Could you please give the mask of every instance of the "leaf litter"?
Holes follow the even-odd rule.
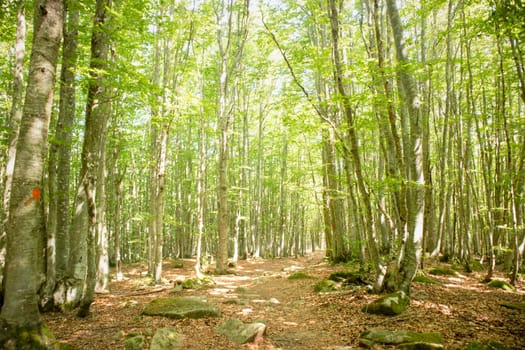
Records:
[[[170,261],[164,264],[164,285],[150,286],[144,278],[145,264],[126,265],[123,270],[125,278],[121,281],[111,281],[109,294],[96,295],[91,314],[86,319],[77,318],[74,311],[66,313],[45,313],[43,318],[59,342],[66,343],[78,350],[89,349],[123,349],[127,337],[140,334],[146,337],[146,350],[156,330],[165,327],[175,327],[183,336],[181,349],[313,350],[332,350],[348,347],[358,349],[360,336],[364,331],[374,328],[423,332],[440,332],[446,349],[465,349],[468,343],[494,341],[504,344],[510,349],[525,349],[525,314],[522,310],[506,308],[502,303],[525,303],[525,284],[520,280],[514,292],[491,288],[480,282],[483,277],[482,273],[461,274],[460,277],[432,276],[440,284],[412,283],[411,306],[401,315],[390,317],[362,313],[361,308],[378,297],[368,293],[366,287],[348,287],[329,293],[316,293],[313,286],[334,272],[343,270],[344,266],[330,266],[324,258],[323,252],[315,252],[304,257],[239,261],[230,275],[212,277],[216,284],[195,289],[174,290],[175,281],[194,277],[193,267],[194,261],[185,258],[183,268],[174,268]],[[171,296],[198,296],[220,308],[223,316],[216,318],[174,320],[168,318],[143,316],[142,311],[146,304],[156,298]],[[215,327],[233,317],[245,322],[263,321],[267,326],[265,335],[255,343],[239,345],[214,332]],[[288,279],[291,274],[302,271],[312,278]]]

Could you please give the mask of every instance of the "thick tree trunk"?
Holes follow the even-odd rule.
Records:
[[[423,132],[420,108],[420,102],[417,96],[416,87],[413,77],[404,68],[408,62],[403,41],[403,29],[395,0],[387,0],[387,10],[393,33],[397,59],[401,67],[399,72],[403,105],[408,112],[410,129],[409,134],[409,147],[406,151],[408,156],[406,160],[408,175],[407,201],[408,205],[407,230],[407,238],[404,249],[404,253],[399,272],[400,278],[397,289],[404,291],[409,294],[411,281],[415,275],[420,262],[422,245],[425,207],[425,189],[423,149]]]
[[[43,244],[42,237],[45,237],[45,225],[42,199],[44,167],[47,150],[48,128],[51,112],[58,55],[62,34],[63,12],[63,0],[35,1],[34,24],[34,34],[27,89],[16,152],[16,159],[13,173],[7,236],[7,253],[5,281],[5,301],[1,311],[0,318],[3,335],[15,342],[15,348],[37,348],[37,341],[31,335],[24,337],[16,333],[24,328],[36,333],[41,342],[47,342],[42,334],[42,323],[38,307],[38,291],[43,282]]]

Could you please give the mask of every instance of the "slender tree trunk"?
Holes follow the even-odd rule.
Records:
[[[123,278],[122,268],[121,245],[121,231],[122,213],[122,198],[124,174],[120,174],[118,163],[118,155],[115,157],[116,161],[114,172],[115,184],[115,205],[113,222],[114,232],[114,248],[116,271],[116,280],[120,282]]]
[[[375,226],[373,216],[371,200],[365,181],[361,162],[358,138],[355,128],[355,119],[354,112],[350,104],[350,100],[343,83],[343,73],[339,50],[339,12],[337,8],[335,0],[329,0],[329,7],[328,12],[331,24],[332,44],[332,58],[334,66],[334,77],[337,90],[342,99],[343,112],[347,121],[350,155],[353,162],[355,174],[359,192],[364,206],[365,216],[365,226],[367,234],[367,244],[368,250],[376,271],[377,277],[374,289],[378,293],[382,288],[383,282],[386,272],[386,268],[380,260],[379,249],[378,251]]]
[[[27,88],[16,151],[16,157],[12,180],[7,236],[7,256],[5,270],[5,301],[0,314],[0,319],[3,335],[2,340],[14,342],[14,348],[27,349],[51,346],[50,340],[42,332],[42,322],[38,307],[38,291],[43,282],[43,244],[42,237],[45,237],[45,225],[42,196],[45,159],[47,152],[48,128],[51,112],[58,55],[62,35],[63,15],[63,0],[35,1],[34,8],[34,33]]]
[[[243,53],[244,46],[247,36],[249,9],[249,0],[244,0],[237,2],[233,0],[229,0],[227,4],[219,4],[215,10],[217,18],[217,39],[220,55],[218,98],[218,121],[220,132],[217,193],[218,199],[218,245],[216,267],[216,273],[224,274],[227,270],[229,231],[229,220],[228,197],[229,186],[228,179],[229,136],[233,110],[233,102],[230,95],[234,77],[238,69]]]
[[[47,228],[48,242],[48,258],[46,287],[41,301],[44,309],[55,306],[49,304],[54,302],[52,296],[57,282],[64,278],[66,274],[69,248],[69,223],[71,219],[70,198],[71,143],[76,110],[76,86],[74,70],[77,63],[77,57],[79,14],[77,5],[74,0],[68,0],[65,4],[65,15],[63,33],[62,65],[60,83],[59,113],[54,138],[51,142],[49,159],[48,190],[49,203]]]
[[[206,175],[206,135],[203,111],[201,111],[199,124],[199,158],[197,174],[197,239],[195,273],[198,278],[202,278],[202,243],[204,231],[206,188],[206,183],[205,179]]]
[[[12,188],[12,180],[15,162],[16,150],[19,134],[20,125],[23,113],[23,92],[24,76],[23,72],[24,66],[26,31],[25,8],[25,3],[21,0],[17,13],[17,20],[15,46],[15,59],[13,73],[13,97],[10,115],[10,129],[8,141],[7,159],[7,163],[5,171],[5,177],[3,199],[3,212],[1,217],[2,223],[0,230],[0,305],[2,305],[4,268],[6,255],[6,235],[9,216],[10,200]]]
[[[85,243],[86,249],[84,253],[73,258],[74,266],[84,266],[86,276],[80,276],[82,285],[78,316],[85,317],[89,314],[89,310],[94,298],[97,266],[96,261],[97,250],[96,246],[97,240],[97,203],[96,194],[99,178],[99,170],[102,154],[105,150],[105,137],[110,109],[110,102],[108,84],[106,76],[109,46],[109,39],[107,31],[107,22],[112,2],[111,0],[97,0],[91,43],[91,74],[88,91],[86,110],[85,134],[81,160],[81,166],[75,211],[75,218],[71,227],[71,236],[85,237]],[[71,245],[71,251],[78,248]]]
[[[106,181],[107,177],[106,156],[106,152],[105,147],[101,150],[97,181],[97,187],[96,191],[97,195],[97,253],[97,269],[95,289],[95,293],[109,293],[109,234],[106,219],[107,204],[106,195]],[[107,140],[107,131],[106,129],[101,137],[101,143],[105,145]]]

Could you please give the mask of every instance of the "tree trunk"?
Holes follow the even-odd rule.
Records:
[[[21,1],[17,13],[17,20],[15,46],[15,59],[13,73],[13,94],[12,105],[10,115],[10,128],[8,140],[7,161],[5,172],[5,178],[3,198],[3,212],[1,216],[2,224],[0,227],[0,306],[2,305],[4,268],[6,255],[6,238],[9,215],[10,199],[12,187],[12,180],[15,162],[16,150],[19,133],[20,125],[23,113],[23,92],[24,76],[23,71],[24,67],[25,47],[26,34],[25,3]]]
[[[16,151],[11,193],[7,237],[7,255],[5,271],[5,301],[0,314],[0,321],[3,334],[2,341],[14,341],[14,348],[38,348],[51,345],[48,338],[42,333],[42,322],[38,307],[38,291],[43,281],[43,244],[42,237],[45,237],[45,226],[42,197],[45,157],[47,152],[48,128],[51,112],[58,55],[62,35],[63,13],[63,1],[57,0],[35,1],[34,24],[34,33],[27,88]],[[24,329],[29,331],[31,335],[24,334]]]
[[[423,168],[424,164],[423,153],[423,133],[420,109],[420,102],[417,95],[415,82],[413,78],[406,70],[407,59],[403,40],[403,29],[395,0],[387,0],[387,10],[391,23],[394,39],[397,59],[401,67],[399,72],[401,87],[402,103],[408,112],[410,129],[408,137],[410,147],[406,150],[408,156],[405,163],[408,170],[408,181],[409,185],[407,189],[408,214],[407,219],[407,239],[405,243],[403,259],[399,270],[400,278],[397,289],[410,293],[410,285],[420,263],[423,233],[425,202],[425,181]]]
[[[87,316],[94,297],[94,292],[96,280],[97,204],[96,193],[101,157],[105,147],[105,136],[110,109],[110,102],[108,84],[106,76],[109,46],[109,39],[107,31],[107,22],[111,5],[111,0],[97,0],[91,42],[91,52],[90,75],[86,108],[86,118],[79,181],[75,202],[75,212],[71,227],[70,242],[70,268],[69,275],[72,279],[71,284],[67,289],[66,295],[72,299],[63,298],[70,308],[80,305],[78,316],[83,317]]]
[[[367,247],[376,271],[377,279],[373,289],[377,292],[381,290],[386,271],[386,268],[380,260],[379,249],[378,251],[375,226],[373,216],[371,200],[365,181],[361,162],[358,138],[355,128],[355,121],[354,112],[350,104],[350,100],[343,83],[343,72],[339,49],[339,12],[337,8],[335,0],[329,0],[329,5],[328,12],[331,24],[332,44],[332,58],[334,66],[334,78],[337,90],[342,100],[343,112],[347,121],[349,144],[349,152],[354,166],[354,170],[359,192],[364,206],[365,216],[365,226],[367,234]]]
[[[229,137],[233,106],[230,89],[233,84],[234,72],[238,69],[247,35],[247,22],[249,11],[249,0],[243,0],[239,6],[233,6],[236,1],[230,0],[228,4],[222,4],[216,9],[217,23],[217,39],[220,55],[218,97],[218,123],[220,132],[217,193],[218,201],[218,245],[216,267],[216,274],[223,274],[227,272],[229,229],[229,223],[228,194],[229,190],[228,173]],[[225,24],[223,29],[222,20]]]
[[[41,301],[44,309],[54,307],[53,294],[57,282],[64,278],[67,268],[69,245],[69,222],[71,218],[70,197],[71,144],[75,117],[76,101],[76,86],[74,70],[76,68],[77,56],[79,13],[76,4],[72,1],[67,1],[65,5],[65,14],[68,16],[64,19],[62,61],[60,84],[59,111],[54,138],[51,142],[49,158],[48,191],[49,204],[47,229],[48,241],[48,257],[46,286]],[[54,264],[49,260],[54,257]]]

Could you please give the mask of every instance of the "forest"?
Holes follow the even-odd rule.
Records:
[[[480,289],[497,279],[512,295],[492,293],[493,298],[524,303],[525,195],[525,4],[520,0],[68,0],[4,0],[0,5],[0,142],[0,346],[9,349],[59,349],[63,344],[57,319],[73,324],[94,318],[115,291],[123,292],[133,279],[142,280],[151,293],[163,293],[180,282],[172,267],[180,262],[186,277],[220,284],[246,273],[251,281],[257,280],[248,268],[260,263],[275,272],[302,261],[307,281],[344,267],[358,271],[369,294],[434,295],[435,288],[414,283],[434,266],[454,266]],[[260,341],[264,349],[310,349],[274,339]],[[506,343],[519,348],[525,345],[513,338]],[[229,348],[223,343],[210,343],[209,348]]]

